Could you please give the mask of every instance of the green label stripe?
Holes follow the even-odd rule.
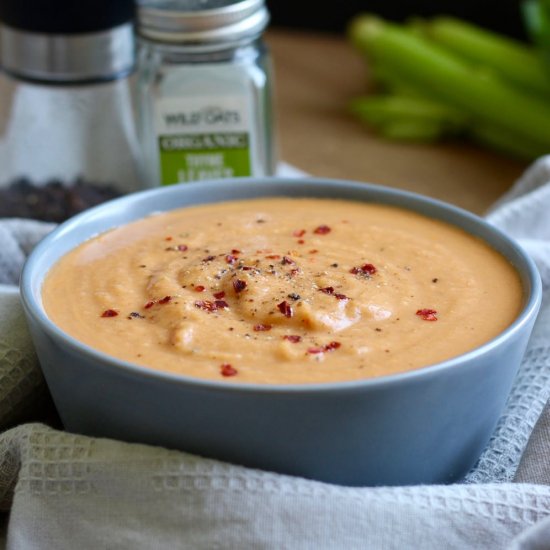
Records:
[[[248,132],[240,133],[225,133],[166,135],[159,136],[158,140],[160,156],[161,182],[164,185],[181,182],[232,177],[251,176],[249,137]]]
[[[178,151],[217,150],[240,149],[249,149],[249,144],[248,133],[244,132],[242,133],[225,133],[195,134],[160,136],[159,139],[160,148],[161,152]]]

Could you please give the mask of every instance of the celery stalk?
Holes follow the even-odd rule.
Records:
[[[449,17],[437,17],[424,24],[425,31],[429,37],[452,52],[464,57],[466,60],[488,69],[492,69],[511,82],[527,90],[539,93],[550,99],[550,70],[536,53],[532,47],[502,35],[484,29],[464,21]]]
[[[528,33],[531,39],[542,54],[541,58],[548,64],[550,63],[550,2],[539,0],[526,0],[521,4],[523,19]]]
[[[402,96],[406,96],[429,99],[428,95],[424,91],[413,84],[397,72],[390,70],[390,68],[381,64],[371,63],[370,66],[370,73],[372,80],[377,86],[380,89],[390,93]]]
[[[408,123],[428,124],[437,126],[441,129],[441,133],[456,133],[465,127],[467,118],[460,112],[450,107],[425,99],[392,94],[390,95],[373,95],[356,98],[351,102],[350,109],[360,119],[374,126],[381,126],[389,122],[404,121]]]
[[[424,121],[425,122],[399,121],[393,121],[385,124],[379,128],[380,135],[390,140],[427,143],[431,143],[437,141],[442,137],[441,128],[436,122]]]
[[[547,151],[539,145],[530,143],[523,140],[518,140],[516,136],[497,127],[483,124],[472,127],[469,134],[472,139],[478,143],[499,152],[507,154],[523,160],[531,161],[542,155],[544,155]]]
[[[460,58],[437,45],[412,34],[398,25],[385,22],[377,17],[367,15],[355,17],[348,32],[352,43],[380,65],[386,66],[416,87],[425,91],[430,96],[436,97],[443,102],[487,123],[501,127],[521,139],[538,145],[545,150],[550,150],[550,107],[543,101],[525,94],[491,74],[481,74]]]

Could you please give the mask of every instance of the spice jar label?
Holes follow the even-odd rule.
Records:
[[[251,150],[249,104],[246,97],[237,95],[220,97],[164,98],[157,101],[155,118],[160,167],[160,182],[164,185],[182,182],[210,179],[248,176],[252,175]]]

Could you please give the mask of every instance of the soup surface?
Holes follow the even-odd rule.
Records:
[[[116,357],[154,369],[209,379],[273,384],[316,383],[362,379],[420,368],[466,352],[493,338],[511,324],[522,307],[522,289],[518,274],[506,259],[478,239],[453,226],[398,208],[368,203],[323,199],[268,198],[195,206],[154,215],[93,237],[63,257],[50,271],[43,286],[43,301],[47,314],[62,330],[92,347]]]

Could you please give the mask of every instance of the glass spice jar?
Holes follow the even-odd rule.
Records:
[[[138,162],[139,149],[135,121],[132,74],[135,65],[134,0],[81,0],[76,3],[72,0],[1,0],[0,10],[0,216],[32,217],[52,221],[60,221],[83,209],[113,197],[142,187]]]
[[[275,170],[275,145],[272,109],[272,70],[269,54],[261,36],[268,23],[269,15],[263,0],[142,0],[138,5],[138,74],[139,130],[142,153],[143,178],[152,185],[220,178],[273,175]]]

